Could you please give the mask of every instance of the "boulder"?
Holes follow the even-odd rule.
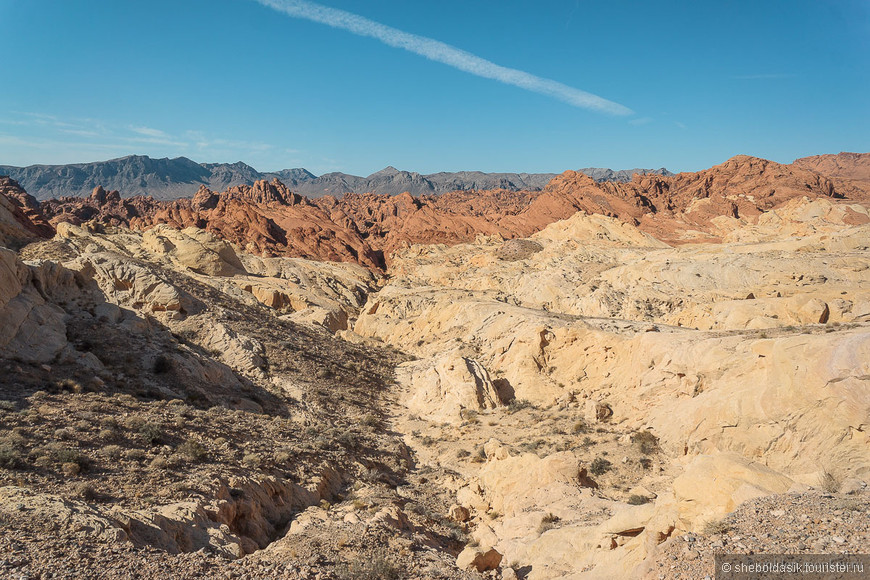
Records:
[[[493,548],[485,551],[471,547],[467,547],[458,555],[456,563],[457,567],[464,570],[471,569],[480,572],[484,572],[497,569],[502,561],[503,556]]]

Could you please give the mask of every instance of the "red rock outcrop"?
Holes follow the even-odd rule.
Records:
[[[197,226],[243,247],[249,252],[270,256],[293,256],[336,261],[354,261],[369,267],[385,268],[394,249],[410,244],[454,244],[472,240],[479,234],[499,234],[506,238],[525,237],[580,210],[614,217],[632,224],[666,242],[718,241],[712,219],[721,216],[751,218],[800,196],[867,200],[860,190],[802,167],[741,155],[709,169],[667,177],[656,175],[636,175],[630,183],[597,182],[580,172],[568,171],[556,177],[542,192],[516,192],[501,190],[451,193],[431,196],[348,194],[338,199],[328,196],[313,201],[291,192],[279,181],[258,181],[252,186],[237,186],[219,194],[202,187],[193,198],[162,203],[146,197],[123,199],[116,193],[97,188],[90,198],[44,202],[42,207],[53,223],[68,221],[79,223],[90,220],[142,229],[162,222],[177,228]]]
[[[371,268],[383,268],[382,256],[370,247],[355,228],[351,219],[339,224],[332,221],[327,213],[301,196],[292,193],[280,181],[271,182],[259,181],[252,186],[245,185],[231,188],[224,193],[215,193],[202,186],[194,198],[171,201],[159,201],[143,196],[122,199],[116,191],[106,192],[99,186],[89,198],[65,198],[43,202],[42,208],[53,224],[65,221],[78,225],[91,220],[108,225],[145,229],[157,224],[166,224],[179,229],[192,226],[207,230],[224,239],[239,245],[249,252],[267,256],[303,257],[322,260],[356,262]]]
[[[26,193],[15,180],[5,176],[0,176],[0,245],[20,245],[36,239],[53,237],[55,231],[45,218],[36,199]]]
[[[831,178],[837,186],[847,194],[851,193],[853,197],[862,196],[866,200],[870,199],[870,153],[858,153],[842,152],[838,154],[829,154],[807,157],[795,160],[793,165],[814,171]],[[858,191],[849,191],[853,188]]]

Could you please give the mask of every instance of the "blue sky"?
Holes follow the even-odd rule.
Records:
[[[263,171],[302,166],[318,174],[336,170],[365,175],[389,165],[422,172],[463,170],[553,172],[582,167],[666,167],[675,171],[703,169],[742,152],[786,163],[809,154],[870,150],[870,3],[866,0],[669,1],[515,0],[364,1],[326,0],[318,5],[364,17],[350,31],[310,20],[318,6],[286,0],[205,0],[126,2],[113,0],[0,0],[2,90],[0,94],[0,164],[69,163],[101,160],[135,153],[165,158],[183,155],[202,162],[244,161]],[[390,47],[373,22],[389,27]],[[420,55],[433,47],[438,61]],[[475,57],[505,68],[493,70]],[[519,78],[524,88],[503,81]]]

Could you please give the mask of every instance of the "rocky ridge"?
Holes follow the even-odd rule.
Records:
[[[202,186],[218,191],[241,185],[253,185],[255,181],[279,179],[298,193],[314,198],[326,195],[340,196],[346,193],[370,193],[393,195],[408,192],[414,195],[434,195],[459,190],[505,189],[514,190],[540,190],[556,175],[549,173],[487,173],[475,171],[445,172],[423,175],[389,167],[365,177],[336,172],[316,176],[302,168],[288,169],[272,172],[260,172],[245,163],[197,163],[184,157],[156,159],[139,155],[99,162],[64,165],[34,165],[26,167],[0,166],[0,175],[8,175],[22,184],[39,200],[64,197],[87,197],[96,186],[121,191],[124,197],[147,195],[157,199],[168,200],[192,196]],[[588,168],[580,170],[599,181],[628,181],[634,173],[652,173],[671,175],[666,169],[646,169],[614,170],[603,168]]]
[[[842,152],[838,154],[821,155],[802,158],[795,161],[794,165],[817,172],[837,181],[840,188],[846,190],[853,188],[870,194],[870,153],[854,153]]]
[[[252,252],[268,256],[286,256],[335,261],[354,261],[367,267],[386,268],[395,250],[413,244],[453,244],[471,241],[479,234],[516,238],[529,236],[555,221],[567,218],[578,211],[615,217],[672,244],[693,241],[722,241],[728,234],[726,218],[753,219],[797,197],[866,200],[868,196],[851,189],[848,195],[837,190],[833,181],[812,171],[745,156],[739,156],[708,170],[669,177],[636,175],[630,183],[599,183],[580,172],[569,171],[555,178],[541,192],[496,190],[448,193],[436,196],[349,194],[338,198],[327,196],[311,201],[277,180],[234,187],[218,194],[202,186],[193,199],[161,202],[146,197],[122,198],[118,193],[97,189],[86,199],[68,198],[43,202],[41,209],[52,223],[68,221],[77,225],[90,220],[140,229],[163,223],[179,228],[194,226],[205,229]]]

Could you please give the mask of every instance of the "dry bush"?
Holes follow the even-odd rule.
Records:
[[[708,535],[719,535],[724,534],[730,531],[731,527],[725,520],[710,520],[704,524],[703,528],[703,532]]]
[[[556,527],[556,524],[560,521],[559,517],[551,513],[548,513],[544,516],[543,516],[537,530],[538,534],[542,534],[547,531]]]
[[[824,469],[819,477],[819,488],[828,493],[837,493],[841,487],[840,481],[832,474]]]

